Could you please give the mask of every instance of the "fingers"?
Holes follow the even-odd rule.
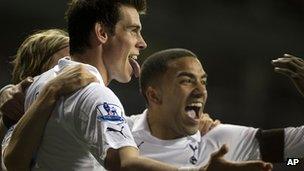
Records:
[[[199,129],[202,135],[206,134],[209,130],[209,129],[211,126],[213,121],[209,116],[208,114],[203,114],[203,115],[200,120],[200,124]]]
[[[208,171],[217,171],[221,170],[230,171],[271,171],[273,168],[272,164],[257,160],[253,161],[245,161],[235,162],[226,160],[223,158],[226,153],[228,152],[228,148],[227,145],[224,144],[220,149],[212,154],[211,153],[211,158],[206,166],[204,166],[204,169]]]
[[[0,109],[3,115],[5,115],[11,119],[17,121],[18,121],[21,116],[23,115],[24,111],[24,97],[20,95],[12,94],[10,97],[10,98],[5,99],[2,103],[0,107]],[[11,93],[15,93],[17,92],[13,92]],[[20,94],[19,92],[18,94]]]
[[[208,132],[215,127],[221,123],[219,120],[215,120],[215,121],[211,118],[210,118],[209,114],[205,113],[204,113],[201,118],[200,121],[199,129],[202,135],[206,134]]]
[[[81,76],[80,74],[80,84],[81,86],[85,86],[90,83],[93,82],[98,82],[98,79],[95,77],[97,76],[95,76],[86,69],[82,70],[84,71],[80,71],[83,72]]]
[[[0,112],[1,110],[2,114],[15,121],[18,121],[23,115],[24,113],[24,109],[23,111],[20,105],[20,107],[12,104],[10,103],[7,103],[3,104],[0,108]]]
[[[216,119],[212,124],[212,127],[211,125],[210,130],[221,124],[221,121]]]
[[[222,145],[220,149],[217,151],[211,154],[211,159],[213,160],[218,158],[222,158],[228,151],[228,148],[226,144]]]
[[[287,58],[294,58],[296,63],[299,64],[303,63],[304,61],[302,58],[294,56],[290,54],[284,54],[283,56]]]
[[[273,164],[266,162],[268,163],[264,163],[264,171],[271,171],[273,168]]]
[[[301,75],[289,69],[276,67],[274,69],[275,72],[280,73],[292,79],[297,79],[301,78]]]
[[[24,92],[33,82],[33,78],[31,77],[27,77],[27,78],[23,80],[18,84],[20,87],[22,92]]]
[[[67,84],[72,84],[76,85],[75,89],[78,89],[87,85],[92,82],[98,82],[97,78],[90,72],[89,71],[84,65],[80,64],[80,65],[73,66],[73,68],[71,68],[73,75],[70,76],[72,77],[67,80],[71,79],[71,82],[67,82]]]
[[[296,87],[299,92],[304,96],[304,60],[302,59],[289,54],[284,54],[284,56],[275,60],[272,60],[272,64],[273,64],[275,68],[274,69],[275,72],[282,74],[288,77],[292,80]]]
[[[265,162],[261,161],[247,161],[243,162],[236,162],[231,164],[232,170],[237,171],[245,171],[243,170],[250,171],[271,171],[273,169],[273,165],[270,163]]]
[[[58,77],[61,77],[67,81],[70,79],[77,79],[74,81],[79,81],[79,83],[81,83],[80,81],[88,81],[86,80],[93,81],[97,81],[97,78],[87,69],[85,65],[81,64],[77,65],[75,65],[66,67],[59,75],[58,73]],[[83,82],[85,83],[87,82]]]
[[[279,58],[275,60],[272,60],[272,64],[276,67],[281,68],[285,68],[295,71],[302,70],[302,64],[298,62],[298,60],[297,59],[289,58]]]
[[[304,60],[300,58],[287,54],[283,54],[285,55],[281,58],[277,58],[276,60],[272,60],[272,64],[276,67],[280,68],[284,68],[289,69],[295,72],[304,71]]]
[[[298,57],[288,54],[284,54],[282,58],[279,58],[275,60],[272,60],[272,63],[275,68],[274,69],[275,72],[282,74],[290,78],[300,94],[303,96],[304,96],[304,60]]]
[[[0,104],[0,110],[2,111],[3,115],[5,115],[10,118],[14,120],[17,120],[23,115],[24,111],[24,104],[25,92],[24,94],[25,89],[34,81],[30,78],[29,78],[22,80],[19,84],[15,85],[13,85],[3,91],[1,95]]]
[[[56,78],[55,78],[50,82],[50,86],[56,87],[57,93],[57,97],[61,95],[66,95],[71,93],[84,87],[93,82],[97,82],[98,81],[96,77],[91,73],[85,65],[81,64],[77,65],[69,66],[65,68],[58,74]]]

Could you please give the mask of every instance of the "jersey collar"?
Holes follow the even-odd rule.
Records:
[[[103,81],[102,77],[99,72],[95,67],[91,65],[78,62],[74,61],[72,61],[70,57],[69,58],[68,56],[63,58],[58,61],[58,65],[54,66],[56,67],[54,68],[56,73],[60,72],[63,69],[67,66],[75,65],[80,64],[81,64],[85,65],[88,70],[96,77],[100,84],[105,85]]]
[[[135,121],[133,126],[132,129],[132,133],[144,131],[148,132],[152,137],[150,130],[149,125],[148,127],[147,116],[147,109],[145,109],[141,115],[140,113],[140,117]],[[188,139],[192,139],[193,141],[200,142],[201,140],[201,135],[199,131],[198,131],[194,134],[186,137],[180,138],[178,139],[184,139],[184,138]]]
[[[147,109],[145,109],[142,114],[141,113],[139,119],[135,121],[132,129],[132,132],[142,131],[142,130],[150,132],[149,127],[147,121]]]

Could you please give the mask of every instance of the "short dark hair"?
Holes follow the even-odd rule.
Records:
[[[139,14],[144,14],[146,10],[146,0],[72,0],[69,4],[68,10],[66,12],[66,18],[68,21],[68,29],[70,40],[70,52],[72,56],[75,53],[82,53],[86,48],[90,47],[89,39],[91,31],[95,23],[100,22],[105,26],[110,35],[115,33],[115,24],[119,21],[120,17],[120,13],[119,9],[121,5],[124,5],[133,7],[137,10]]]
[[[139,84],[140,90],[143,96],[147,99],[145,95],[146,89],[150,86],[157,83],[160,79],[162,75],[166,72],[168,68],[168,64],[170,61],[184,57],[192,57],[197,58],[197,57],[194,53],[189,50],[180,48],[174,48],[172,49],[168,49],[157,52],[153,54],[146,59],[142,65],[141,71],[139,79]]]

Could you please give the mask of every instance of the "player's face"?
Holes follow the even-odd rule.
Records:
[[[120,8],[120,19],[116,25],[115,30],[115,35],[109,37],[104,50],[105,55],[104,61],[107,68],[110,80],[114,79],[120,82],[129,82],[133,73],[135,76],[139,76],[140,67],[136,60],[139,54],[140,54],[140,50],[145,49],[147,45],[141,35],[141,29],[142,27],[140,21],[139,15],[136,9],[132,7],[122,5]]]
[[[202,115],[205,104],[207,97],[206,83],[206,79],[207,75],[203,69],[201,64],[198,59],[191,57],[183,57],[168,63],[168,69],[162,80],[163,106],[166,112],[164,114],[170,127],[171,131],[175,133],[177,137],[179,137],[187,135],[191,135],[197,132],[199,125],[199,119]]]

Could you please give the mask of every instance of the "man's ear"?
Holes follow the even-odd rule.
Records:
[[[162,104],[162,100],[161,91],[158,89],[152,88],[154,87],[149,86],[146,90],[145,95],[146,93],[146,97],[149,102],[149,103],[160,104],[158,105]]]
[[[106,27],[100,22],[96,22],[94,28],[94,32],[96,36],[96,41],[97,39],[98,43],[104,44],[107,40],[108,38],[108,34],[106,30]]]

